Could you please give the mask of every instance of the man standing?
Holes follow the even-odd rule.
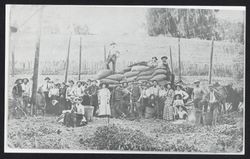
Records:
[[[155,80],[154,80],[151,87],[149,88],[148,93],[149,96],[154,95],[155,97],[156,104],[154,108],[155,108],[156,118],[160,118],[160,114],[159,101],[159,94],[160,88],[157,81]]]
[[[123,106],[123,90],[121,86],[121,84],[120,84],[116,87],[115,87],[112,93],[113,101],[113,107],[111,107],[111,116],[112,115],[117,118],[118,117],[124,117],[126,116],[124,112],[123,114],[122,104]],[[113,111],[112,110],[113,108]],[[113,112],[113,115],[112,113]]]
[[[114,73],[116,69],[116,62],[118,57],[120,53],[117,48],[117,44],[113,42],[110,44],[109,54],[107,58],[106,65],[107,69],[110,69],[109,63],[111,62],[112,64],[112,69]]]
[[[91,86],[89,86],[89,87],[85,89],[85,93],[89,96],[90,100],[90,105],[93,106],[94,106],[94,116],[96,116],[96,111],[98,107],[98,95],[97,97],[98,90],[97,81],[95,80],[93,80],[91,84]]]
[[[31,87],[30,87],[28,78],[24,78],[23,81],[22,88],[23,96],[22,94],[23,98],[24,109],[25,113],[28,113],[28,106],[30,102],[31,96]]]
[[[202,109],[201,101],[202,101],[204,93],[203,89],[200,87],[200,82],[201,81],[197,80],[194,82],[195,86],[193,90],[193,101],[195,109]]]
[[[131,98],[130,96],[131,104],[130,111],[131,115],[135,115],[140,118],[142,118],[142,111],[140,103],[141,89],[137,82],[135,81],[132,82],[131,91]]]
[[[66,91],[66,106],[67,110],[70,110],[72,106],[73,99],[75,98],[75,92],[74,81],[72,80],[69,81],[69,86]]]
[[[82,82],[81,81],[77,81],[77,85],[75,89],[75,96],[82,99],[84,94],[84,91],[82,86]]]
[[[50,86],[50,79],[51,78],[47,77],[43,80],[45,81],[43,85],[40,87],[42,87],[42,91],[44,94],[46,105],[46,111],[48,109],[49,105],[49,95],[48,97]]]
[[[19,109],[23,109],[23,101],[22,92],[23,94],[22,89],[22,79],[17,79],[15,82],[15,84],[12,90],[12,94],[14,101],[14,105],[13,109],[17,110],[17,108]],[[18,115],[20,114],[15,114]]]

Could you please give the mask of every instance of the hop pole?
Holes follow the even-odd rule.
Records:
[[[35,111],[37,110],[36,107],[36,94],[38,83],[38,76],[39,62],[40,46],[41,32],[42,18],[43,6],[40,11],[39,20],[39,26],[38,37],[36,45],[35,58],[34,65],[33,78],[32,95],[31,113],[31,115],[36,115],[37,112]]]
[[[211,84],[212,76],[212,69],[213,55],[213,50],[214,44],[214,40],[212,37],[211,50],[210,57],[210,61],[209,74],[209,84]]]

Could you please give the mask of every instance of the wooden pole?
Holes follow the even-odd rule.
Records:
[[[38,37],[36,45],[35,56],[34,66],[33,79],[32,94],[31,115],[36,115],[36,95],[38,83],[38,78],[39,62],[40,45],[41,33],[42,18],[43,6],[40,11],[39,20]]]
[[[104,62],[106,62],[106,45],[104,45]]]
[[[80,36],[80,46],[79,59],[79,66],[78,79],[79,81],[81,78],[81,55],[82,45],[82,41],[81,43],[82,39]]]
[[[214,39],[212,38],[211,50],[210,57],[210,61],[209,74],[209,84],[211,84],[212,76],[212,69],[213,55],[213,51],[214,43]]]
[[[178,58],[179,72],[179,81],[181,81],[181,63],[180,50],[180,38],[178,38]]]
[[[169,46],[170,52],[170,59],[171,69],[172,75],[174,71],[173,68],[173,64],[172,57],[171,46]]]
[[[14,45],[14,40],[12,39],[13,37],[12,38],[11,24],[11,20],[12,10],[12,6],[10,6],[9,9],[9,50],[11,53],[12,58],[12,62],[11,65],[12,63],[11,69],[12,73],[11,74],[12,77],[14,77],[15,71],[15,62],[14,51],[15,43]],[[13,47],[11,50],[10,43],[12,42],[14,46]]]
[[[69,58],[70,48],[71,39],[71,35],[70,34],[68,46],[68,50],[66,62],[66,67],[65,74],[65,78],[64,82],[66,83],[67,82],[68,74]]]

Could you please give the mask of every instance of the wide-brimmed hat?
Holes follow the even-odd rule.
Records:
[[[15,82],[16,85],[20,80],[23,81],[22,79],[17,79]]]
[[[83,100],[83,99],[79,97],[77,97],[72,100],[75,102],[79,101],[82,102]]]
[[[47,77],[43,80],[51,80],[49,79],[51,78]]]
[[[80,81],[75,82],[78,84],[78,83],[82,84],[82,82]]]
[[[157,60],[159,59],[157,57],[152,57],[152,59],[155,58]]]
[[[168,57],[166,56],[162,56],[161,59],[165,59],[163,58],[168,59]]]
[[[68,83],[73,83],[74,85],[74,81],[73,80],[69,80]]]
[[[26,81],[29,82],[29,79],[27,78],[23,78],[23,82],[24,80],[28,80]]]
[[[115,45],[117,44],[115,42],[111,42],[110,45],[110,46]]]
[[[215,87],[217,87],[221,85],[217,82],[216,82],[212,85]]]
[[[196,83],[200,83],[200,80],[196,80],[195,79],[194,84]]]

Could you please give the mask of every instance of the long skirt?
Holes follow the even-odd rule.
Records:
[[[168,97],[167,97],[165,101],[165,103],[163,113],[163,119],[166,120],[170,120],[168,121],[173,120],[174,112],[174,108],[172,106],[172,98]]]
[[[166,106],[165,104],[164,110],[163,119],[165,120],[172,121],[173,119],[174,114],[173,109],[173,107],[171,106]]]

